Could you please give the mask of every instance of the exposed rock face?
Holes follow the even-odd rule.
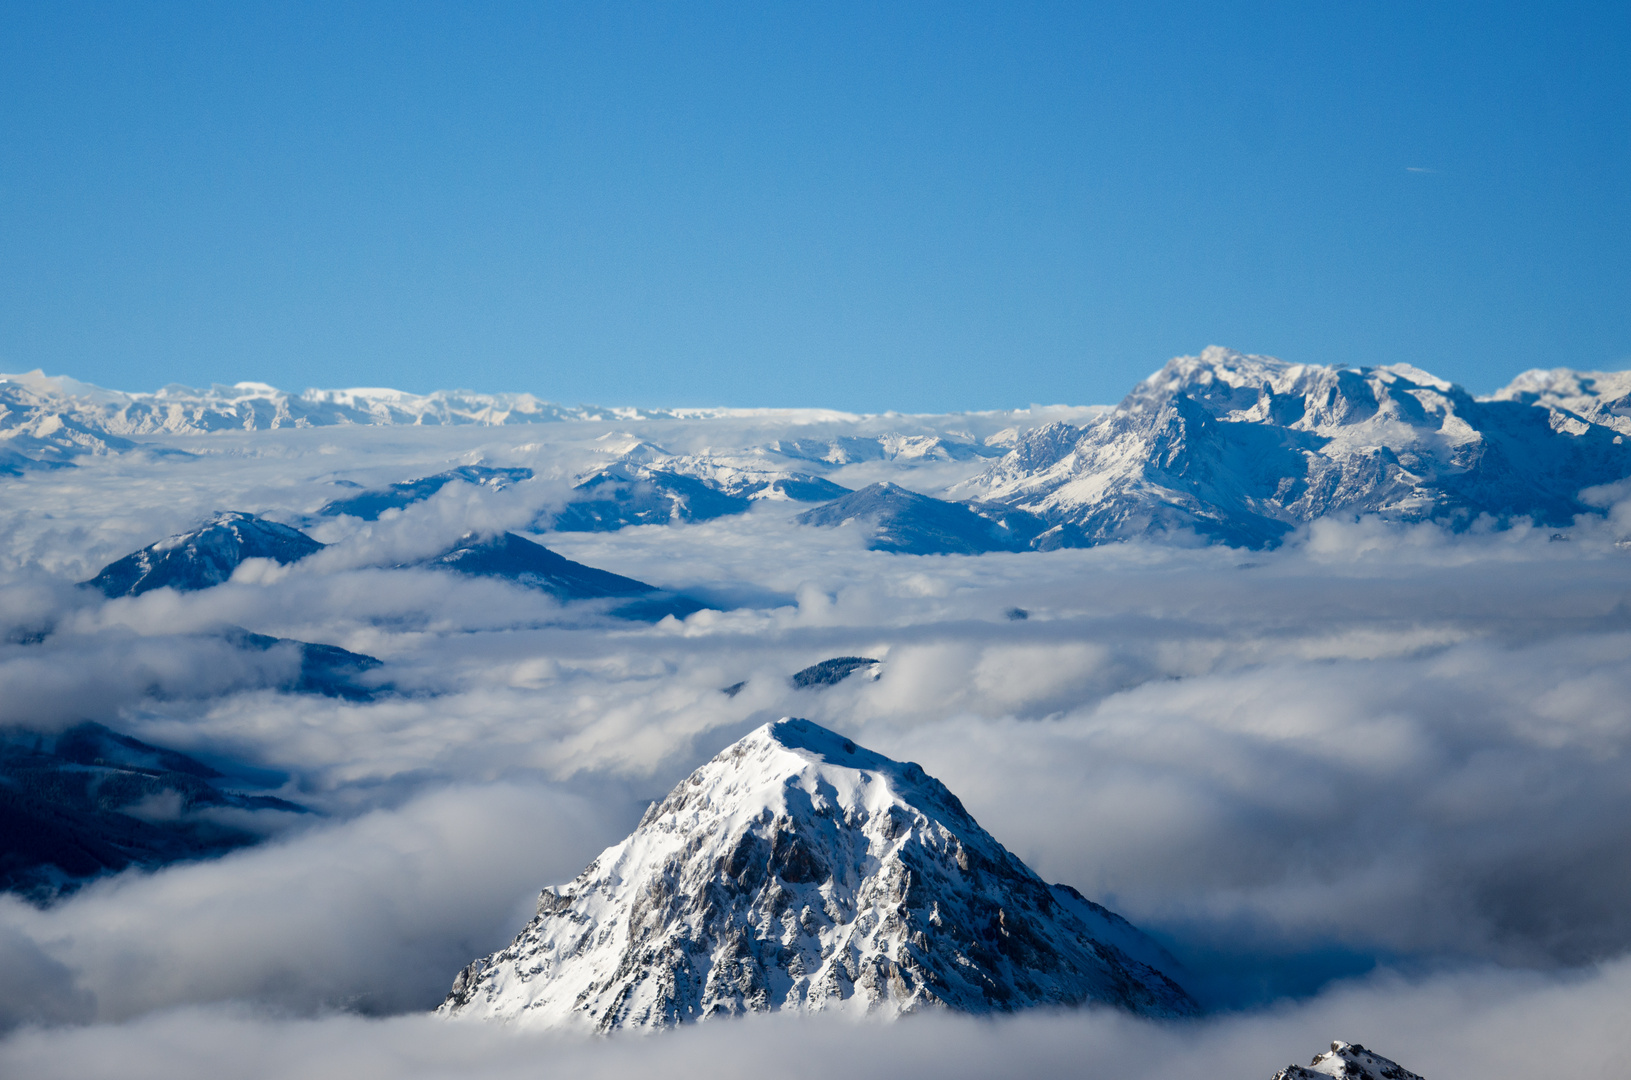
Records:
[[[951,792],[914,764],[891,761],[807,720],[785,719],[753,731],[703,766],[646,813],[633,835],[606,851],[573,882],[543,891],[536,916],[510,946],[460,971],[440,1014],[596,1029],[665,1027],[716,1016],[783,1010],[902,1014],[928,1007],[991,1013],[1041,1005],[1109,1004],[1148,1015],[1185,1015],[1196,1010],[1191,998],[1158,967],[1174,967],[1171,957],[1127,922],[1065,886],[1049,886],[975,823]]]
[[[1339,1077],[1351,1080],[1425,1080],[1421,1076],[1357,1044],[1333,1041],[1329,1052],[1323,1053],[1313,1058],[1309,1067],[1292,1065],[1274,1075],[1273,1080],[1319,1080],[1324,1077]]]
[[[1452,384],[1406,365],[1357,369],[1295,364],[1213,348],[1196,357],[1178,357],[1142,383],[1115,409],[1085,428],[1057,422],[1029,433],[983,475],[955,490],[961,495],[1036,513],[1053,527],[1036,542],[1038,547],[1075,546],[1188,530],[1207,540],[1252,547],[1271,545],[1298,525],[1329,514],[1374,513],[1403,521],[1432,520],[1461,525],[1484,513],[1499,517],[1528,516],[1545,525],[1562,526],[1592,509],[1577,498],[1581,489],[1631,476],[1631,447],[1616,431],[1623,396],[1599,400],[1577,373],[1549,373],[1549,382],[1480,400]]]
[[[225,582],[246,558],[267,558],[285,564],[297,561],[325,546],[296,529],[240,512],[225,512],[218,515],[198,529],[164,539],[104,567],[93,579],[82,584],[99,589],[108,597],[133,596],[166,586],[183,592],[204,589]]]

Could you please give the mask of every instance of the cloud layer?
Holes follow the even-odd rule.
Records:
[[[543,1058],[585,1074],[620,1075],[661,1055],[683,1074],[859,1055],[882,1075],[964,1075],[1022,1052],[1043,1076],[1090,1060],[1116,1076],[1169,1075],[1180,1067],[1262,1076],[1339,1038],[1363,1042],[1429,1076],[1468,1071],[1443,1055],[1504,1031],[1531,1033],[1492,1076],[1520,1075],[1543,1049],[1598,1062],[1589,1020],[1626,1007],[1631,921],[1631,572],[1625,503],[1552,543],[1550,530],[1477,531],[1321,521],[1274,554],[1142,546],[961,558],[868,553],[858,530],[798,528],[785,504],[694,526],[540,537],[568,558],[745,605],[651,626],[612,621],[503,583],[384,568],[474,528],[517,528],[555,498],[604,428],[559,431],[287,432],[186,442],[207,457],[118,457],[15,481],[0,522],[0,723],[47,728],[90,718],[153,743],[286,773],[283,793],[324,813],[263,846],[214,861],[110,878],[45,911],[0,899],[0,1024],[26,1026],[0,1045],[0,1072],[102,1076],[112,1062],[167,1061],[167,1076],[203,1075],[231,1060],[238,1075],[516,1075]],[[1213,1004],[1247,1011],[1177,1030],[1096,1014],[981,1023],[928,1019],[890,1030],[763,1022],[588,1047],[387,1015],[434,1006],[459,966],[511,937],[540,887],[570,878],[676,780],[753,725],[787,714],[807,716],[941,777],[991,832],[1049,879],[1074,884],[1165,939]],[[397,515],[311,526],[331,548],[294,567],[247,566],[224,587],[107,602],[72,587],[100,565],[223,507],[300,522],[333,494],[337,474],[389,483],[472,460],[532,466],[542,477],[497,493],[456,485]],[[278,655],[239,656],[209,632],[226,624],[380,656],[399,694],[365,704],[268,691]],[[835,654],[879,657],[882,678],[794,690],[790,673]],[[760,435],[746,422],[637,431],[677,449]],[[896,481],[930,491],[929,474],[898,466]]]

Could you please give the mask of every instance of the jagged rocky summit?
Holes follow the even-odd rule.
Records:
[[[1332,1041],[1330,1051],[1315,1056],[1308,1067],[1292,1065],[1274,1074],[1273,1080],[1320,1080],[1325,1077],[1337,1077],[1349,1080],[1425,1080],[1420,1076],[1358,1044]]]
[[[987,1014],[1046,1005],[1105,1004],[1156,1017],[1192,1014],[1196,1004],[1168,974],[1176,962],[1130,923],[1064,885],[1048,885],[979,826],[950,791],[915,764],[895,762],[805,719],[783,719],[753,731],[704,765],[648,810],[631,836],[605,851],[571,883],[543,890],[535,917],[510,946],[461,970],[439,1014],[601,1030],[666,1027],[719,1016],[787,1010],[900,1015],[932,1007]]]

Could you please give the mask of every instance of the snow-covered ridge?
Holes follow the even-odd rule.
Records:
[[[630,837],[605,851],[574,882],[542,891],[536,916],[509,947],[464,968],[440,1011],[444,1015],[596,1029],[665,1027],[722,1015],[787,1010],[900,1015],[928,1007],[980,1013],[1096,1001],[1151,1015],[1185,1015],[1196,1008],[1186,993],[1160,969],[1174,967],[1171,957],[1127,922],[1064,886],[1048,886],[979,826],[950,792],[915,764],[891,761],[807,720],[784,719],[751,732],[700,768],[648,811]]]

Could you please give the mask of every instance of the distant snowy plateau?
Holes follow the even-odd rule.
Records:
[[[344,1039],[404,1041],[402,1060],[495,1062],[545,1046],[576,1076],[708,1072],[743,1045],[726,1078],[791,1053],[881,1075],[1102,1075],[1268,1075],[1336,1034],[1351,1038],[1278,1076],[1420,1080],[1371,1044],[1434,1076],[1599,1075],[1599,1040],[1631,996],[1631,372],[1531,371],[1483,397],[1412,367],[1325,368],[1212,348],[1168,362],[1114,406],[1049,405],[937,415],[820,410],[563,406],[526,394],[277,389],[257,383],[127,394],[37,372],[0,377],[0,1071],[32,1076],[82,1036],[198,1046],[246,1024],[301,1062]],[[659,1041],[615,1033],[674,1028]]]

